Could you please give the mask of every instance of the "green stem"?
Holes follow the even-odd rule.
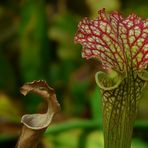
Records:
[[[43,73],[45,65],[43,64],[47,65],[42,61],[45,61],[45,59],[47,63],[46,56],[47,56],[45,52],[47,49],[48,42],[47,41],[47,24],[45,8],[45,0],[24,0],[21,6],[21,21],[19,34],[20,36],[20,59],[19,64],[20,64],[22,79],[23,77],[23,81],[25,81],[43,78],[44,77],[44,73]],[[47,71],[47,66],[46,69]]]
[[[94,128],[98,127],[98,123],[96,121],[90,120],[71,120],[73,121],[68,121],[63,123],[51,125],[50,128],[47,129],[45,133],[45,136],[50,134],[58,132],[58,133],[61,132],[68,130],[74,129],[77,128],[88,128],[86,129],[90,128]]]
[[[103,120],[104,136],[104,140],[105,148],[130,148],[131,144],[133,128],[137,112],[137,103],[140,97],[141,92],[143,87],[145,83],[145,81],[138,77],[139,76],[131,71],[130,71],[126,77],[122,77],[117,74],[114,73],[112,77],[112,75],[108,76],[108,75],[102,72],[97,73],[96,76],[96,81],[99,86],[101,89],[102,94],[103,98]]]

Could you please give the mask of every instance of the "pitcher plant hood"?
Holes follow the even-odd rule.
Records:
[[[112,69],[116,71],[124,72],[128,72],[131,68],[134,70],[141,70],[147,66],[148,62],[148,19],[144,20],[143,20],[135,14],[132,14],[125,18],[119,13],[117,12],[113,12],[109,14],[106,13],[104,9],[98,11],[99,16],[96,19],[90,20],[88,18],[84,18],[78,25],[78,29],[77,31],[74,39],[76,43],[80,43],[83,47],[82,53],[82,57],[87,59],[94,58],[98,59],[102,62],[102,66],[106,69]]]

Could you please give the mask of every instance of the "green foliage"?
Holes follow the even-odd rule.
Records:
[[[104,148],[103,136],[103,132],[101,131],[95,130],[97,131],[84,131],[81,129],[75,129],[77,130],[72,130],[66,131],[58,134],[52,135],[54,136],[49,136],[44,138],[44,142],[47,147],[51,146],[55,148],[70,148],[68,147],[75,148],[83,148],[81,147],[90,148]],[[144,142],[140,140],[135,138],[133,141],[131,148],[147,148],[147,146]],[[70,140],[66,140],[70,138],[68,137],[72,137],[71,138]],[[81,137],[83,134],[83,138]]]
[[[11,121],[12,123],[15,122],[13,123],[17,122],[15,123],[19,122],[20,118],[20,109],[15,106],[17,105],[13,102],[12,102],[11,98],[10,98],[4,94],[2,93],[0,93],[0,114],[1,120],[6,121]]]
[[[86,0],[87,4],[88,4],[91,11],[91,14],[93,17],[97,16],[96,13],[98,10],[98,9],[107,8],[107,12],[108,11],[118,10],[119,9],[121,4],[119,3],[121,3],[120,0],[98,0],[100,1],[96,0]]]
[[[43,1],[39,0],[37,2],[33,0],[28,0],[26,1],[25,1],[22,7],[20,30],[20,68],[23,81],[30,81],[36,79],[43,79],[44,77],[43,70],[44,72],[43,60],[44,57],[46,61],[46,55],[42,54],[45,52],[43,51],[48,49],[47,44],[47,32],[45,10],[45,6]]]
[[[41,79],[45,79],[56,91],[58,99],[61,105],[61,112],[57,116],[57,120],[46,132],[42,141],[43,146],[54,148],[103,148],[102,117],[101,105],[102,103],[100,94],[94,80],[94,74],[102,67],[95,61],[85,65],[86,61],[82,60],[80,53],[80,46],[75,45],[73,41],[78,22],[82,16],[90,15],[90,17],[94,17],[94,11],[96,15],[96,9],[104,7],[109,11],[118,10],[126,14],[128,14],[134,11],[144,18],[147,18],[148,14],[147,7],[147,1],[145,0],[141,2],[132,0],[133,1],[115,0],[98,0],[76,1],[74,0],[70,1],[56,0],[58,1],[32,0],[8,0],[6,1],[0,2],[0,53],[0,108],[0,147],[6,147],[7,143],[13,147],[10,143],[12,140],[14,144],[17,136],[18,136],[20,124],[20,116],[26,113],[31,113],[37,110],[42,110],[42,103],[39,108],[35,107],[42,101],[35,95],[31,95],[24,97],[19,94],[19,87],[26,82],[29,81]],[[143,120],[144,122],[136,124],[134,135],[137,135],[133,142],[133,148],[146,148],[148,144],[143,141],[147,136],[148,123],[144,121],[148,118],[147,102],[147,89],[146,87],[140,106],[138,117],[139,120]]]

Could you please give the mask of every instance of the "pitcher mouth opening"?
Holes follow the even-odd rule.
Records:
[[[110,72],[112,73],[107,73],[100,71],[96,73],[95,78],[97,84],[101,89],[106,90],[111,90],[116,88],[120,85],[121,81],[125,78],[125,76],[121,76],[121,75],[114,71]]]

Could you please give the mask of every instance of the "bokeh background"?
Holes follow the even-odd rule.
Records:
[[[61,112],[56,117],[44,135],[39,146],[41,148],[103,148],[102,118],[101,115],[101,99],[99,90],[95,83],[94,76],[97,71],[101,69],[101,65],[99,61],[91,60],[85,61],[87,60],[81,58],[81,45],[75,45],[73,40],[77,27],[78,22],[85,16],[92,18],[97,17],[97,10],[104,7],[109,12],[117,10],[126,16],[130,13],[134,12],[144,19],[148,17],[148,0],[63,0],[5,0],[0,2],[0,147],[5,148],[14,148],[21,130],[20,120],[22,115],[28,113],[34,113],[42,109],[42,100],[38,96],[31,94],[25,97],[20,94],[19,89],[25,82],[42,79],[47,81],[49,85],[56,90],[57,98],[61,105]],[[146,87],[139,105],[139,110],[134,130],[132,148],[148,148],[148,87]]]

